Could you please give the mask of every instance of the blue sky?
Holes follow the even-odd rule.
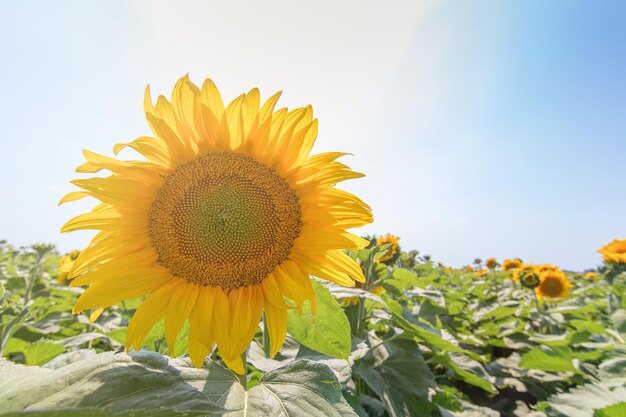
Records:
[[[368,175],[345,186],[371,204],[376,221],[362,232],[399,234],[404,249],[417,249],[455,267],[469,263],[476,257],[520,257],[529,262],[551,262],[570,269],[592,268],[600,262],[596,249],[615,238],[626,238],[626,163],[626,28],[623,24],[626,8],[624,2],[542,1],[512,2],[404,1],[391,4],[371,1],[270,2],[123,1],[89,2],[4,1],[0,7],[0,142],[0,237],[20,246],[41,241],[57,243],[63,251],[87,244],[90,232],[61,235],[58,230],[66,220],[92,206],[86,202],[57,207],[56,201],[68,190],[83,148],[111,155],[111,146],[149,133],[141,108],[143,89],[149,83],[154,94],[169,94],[177,78],[187,73],[197,83],[211,76],[228,100],[256,85],[264,97],[283,89],[282,104],[291,107],[312,104],[321,124],[315,151],[340,150],[354,153],[345,162]]]

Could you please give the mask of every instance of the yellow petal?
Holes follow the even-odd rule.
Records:
[[[275,307],[272,303],[266,303],[265,308],[265,315],[267,322],[267,327],[270,335],[271,355],[274,356],[280,349],[283,344],[286,337],[287,323],[287,310]]]
[[[173,293],[167,308],[165,316],[166,341],[171,355],[174,356],[176,339],[182,327],[189,316],[191,311],[195,305],[199,291],[199,287],[193,284],[187,284],[179,287]]]

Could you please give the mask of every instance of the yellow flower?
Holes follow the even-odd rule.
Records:
[[[488,272],[488,270],[486,269],[481,269],[476,271],[476,275],[477,277],[481,277],[485,276]]]
[[[490,258],[486,260],[486,264],[487,268],[492,269],[492,270],[496,268],[497,264],[497,262],[495,258]]]
[[[568,295],[571,284],[564,273],[559,271],[546,271],[540,275],[540,284],[534,289],[539,300],[549,297],[556,298],[563,298]]]
[[[345,153],[333,152],[310,155],[318,131],[311,107],[274,110],[280,93],[275,94],[262,105],[256,88],[225,106],[215,84],[207,79],[200,89],[185,76],[177,82],[170,102],[161,95],[153,106],[148,87],[143,101],[147,121],[155,137],[141,137],[129,143],[114,145],[115,154],[127,146],[140,153],[146,160],[119,160],[84,150],[86,161],[76,171],[91,174],[106,168],[113,175],[71,181],[84,190],[67,194],[60,203],[91,196],[101,201],[91,212],[78,216],[62,226],[63,233],[86,228],[99,231],[71,267],[72,285],[89,285],[74,307],[74,313],[95,308],[92,320],[104,309],[126,299],[147,296],[130,321],[127,334],[127,347],[137,349],[154,324],[164,317],[167,344],[171,353],[183,324],[189,320],[189,356],[198,368],[216,343],[224,362],[238,374],[244,371],[241,356],[256,333],[263,312],[266,318],[273,356],[285,340],[288,307],[285,296],[299,307],[308,299],[314,307],[314,294],[310,274],[348,287],[365,280],[360,266],[342,251],[366,247],[370,242],[345,231],[372,222],[371,208],[351,193],[334,188],[338,182],[363,176],[336,160]]]
[[[506,271],[513,269],[519,268],[522,264],[521,260],[517,259],[508,259],[502,262],[502,269]]]
[[[535,266],[536,270],[540,273],[549,272],[559,272],[560,270],[560,268],[556,266],[549,264],[543,264]]]
[[[516,283],[520,283],[520,276],[527,271],[531,271],[536,272],[537,266],[532,264],[524,264],[519,267],[508,277]]]
[[[472,272],[475,270],[470,266],[465,266],[463,269],[464,272]]]
[[[378,259],[378,262],[384,263],[393,259],[396,255],[398,251],[399,245],[399,240],[400,238],[390,234],[385,235],[387,236],[382,237],[382,236],[377,239],[376,245],[381,246],[385,244],[390,244],[389,248],[387,249],[387,253],[382,256]]]
[[[59,260],[59,265],[57,269],[58,274],[56,280],[59,285],[65,285],[68,280],[68,273],[71,269],[75,260],[80,252],[79,250],[74,250],[69,253],[63,256]]]
[[[538,272],[534,270],[523,270],[518,276],[519,281],[522,286],[532,289],[536,287],[540,284],[540,276]]]
[[[587,279],[593,280],[597,280],[598,278],[598,276],[596,272],[591,272],[593,271],[585,273],[583,277]]]
[[[626,264],[626,239],[622,240],[614,240],[597,251],[602,255],[605,262],[607,263]]]
[[[373,294],[381,296],[384,292],[385,294],[385,289],[381,286],[376,286],[378,287],[374,287],[370,292]]]

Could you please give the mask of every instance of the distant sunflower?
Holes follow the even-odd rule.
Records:
[[[476,271],[475,272],[476,276],[478,277],[482,277],[486,275],[487,275],[488,271],[487,269],[480,269]]]
[[[486,260],[485,263],[487,267],[488,268],[492,270],[496,268],[497,266],[497,262],[495,258],[490,258]]]
[[[387,236],[382,236],[377,239],[376,244],[377,246],[381,246],[386,244],[390,244],[389,248],[388,248],[386,253],[378,259],[378,262],[383,263],[390,263],[399,257],[399,242],[400,238],[390,234],[385,235]]]
[[[539,273],[533,270],[524,270],[519,274],[518,278],[522,286],[532,289],[540,285],[540,281],[541,282]]]
[[[584,274],[583,277],[590,280],[597,280],[598,278],[598,276],[596,272],[591,271]]]
[[[73,250],[68,254],[62,256],[59,261],[59,265],[57,269],[58,274],[56,280],[59,285],[65,285],[68,280],[68,273],[71,269],[74,261],[79,257],[80,251],[78,250]]]
[[[73,285],[89,285],[74,307],[74,312],[96,308],[93,320],[103,309],[126,299],[147,296],[129,323],[126,348],[138,348],[154,324],[164,317],[167,343],[171,353],[183,324],[189,320],[189,356],[198,368],[216,343],[225,364],[238,373],[243,373],[242,355],[256,332],[263,312],[266,318],[273,356],[285,340],[288,305],[283,298],[292,299],[299,309],[307,299],[315,306],[310,274],[348,287],[365,280],[360,266],[341,250],[363,248],[370,242],[345,231],[372,222],[371,208],[353,194],[334,188],[338,182],[363,176],[336,160],[346,154],[337,152],[310,155],[318,131],[311,107],[274,110],[280,93],[275,94],[262,105],[256,88],[225,106],[214,83],[207,79],[200,89],[185,76],[176,83],[170,103],[161,95],[154,106],[147,87],[143,107],[154,137],[141,137],[129,143],[114,145],[115,153],[128,146],[148,159],[125,161],[84,151],[87,162],[76,170],[85,174],[107,169],[113,173],[109,177],[75,180],[71,182],[85,190],[68,193],[60,203],[91,196],[101,201],[91,212],[77,216],[62,227],[63,233],[83,229],[100,230],[87,247],[83,250],[69,272]]]
[[[532,264],[524,264],[519,267],[508,277],[516,283],[520,283],[520,276],[527,271],[531,271],[536,272],[536,270],[537,266]]]
[[[560,272],[560,267],[549,264],[542,264],[540,265],[536,265],[536,269],[539,273],[552,272]]]
[[[549,297],[554,298],[563,298],[568,296],[571,284],[563,272],[557,271],[550,271],[540,274],[540,284],[534,289],[539,300]]]
[[[614,240],[597,251],[602,254],[603,258],[606,263],[626,264],[626,239],[622,240]]]
[[[519,259],[508,259],[503,261],[502,265],[502,269],[505,271],[518,268],[522,265],[522,261]]]

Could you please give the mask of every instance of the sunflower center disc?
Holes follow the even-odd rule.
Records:
[[[168,268],[174,275],[201,286],[218,286],[227,291],[259,283],[288,257],[301,228],[301,214],[299,200],[283,178],[274,171],[247,156],[224,152],[215,152],[200,157],[177,167],[166,178],[148,212],[148,226],[151,242],[157,253],[159,263]]]
[[[545,280],[544,285],[543,291],[547,294],[551,296],[557,296],[561,293],[562,287],[562,285],[560,281],[556,279],[552,278],[546,278],[546,282]]]

